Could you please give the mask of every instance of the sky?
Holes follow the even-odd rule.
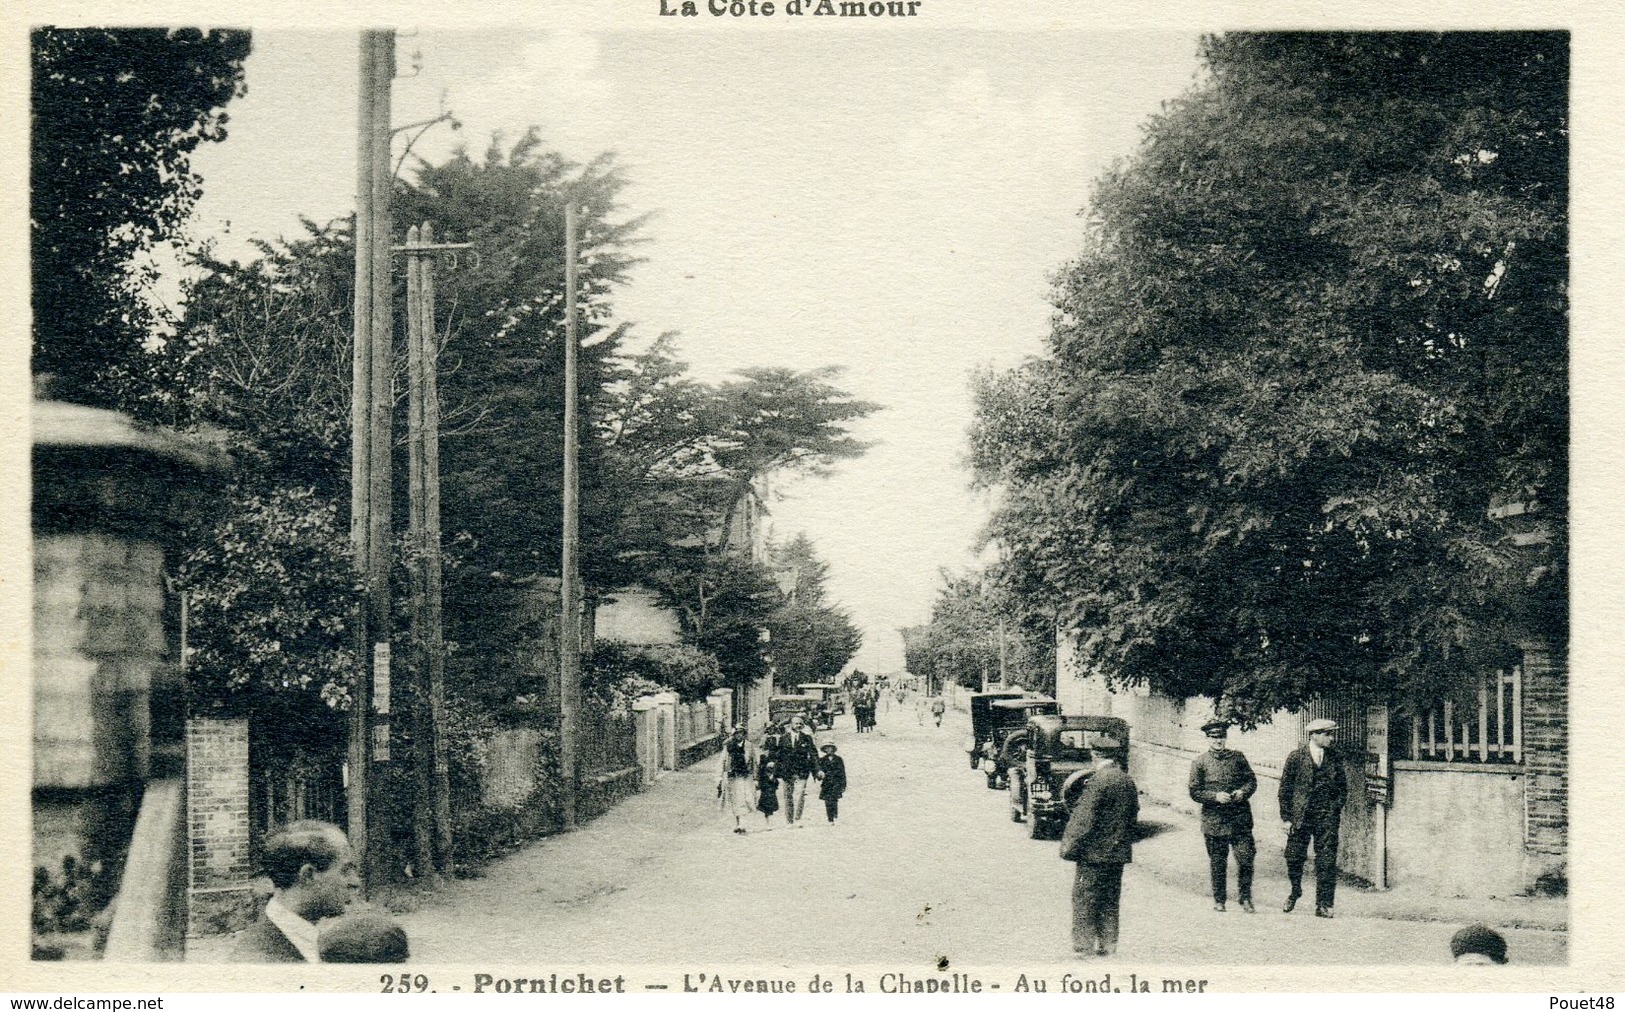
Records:
[[[679,330],[678,351],[699,378],[716,381],[750,365],[843,366],[841,386],[886,408],[855,428],[874,448],[827,478],[775,481],[770,524],[781,541],[804,531],[830,565],[829,590],[865,633],[855,665],[871,672],[902,669],[901,627],[927,620],[942,570],[970,567],[990,504],[962,466],[972,413],[968,380],[979,367],[1006,368],[1042,350],[1049,324],[1048,279],[1081,248],[1090,183],[1115,159],[1132,154],[1146,120],[1195,81],[1197,39],[1193,33],[953,30],[687,31],[661,24],[636,30],[443,31],[400,25],[393,119],[397,126],[452,112],[462,128],[433,127],[412,150],[433,163],[461,145],[481,154],[496,132],[511,140],[536,125],[548,146],[579,162],[612,150],[625,169],[627,215],[653,212],[630,284],[613,296],[617,315],[645,339]],[[299,215],[325,222],[354,208],[356,33],[256,30],[244,97],[231,102],[229,138],[193,157],[205,186],[193,229],[229,255],[248,256],[248,239],[295,233]]]

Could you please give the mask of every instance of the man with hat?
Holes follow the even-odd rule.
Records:
[[[1338,871],[1337,856],[1341,811],[1346,799],[1347,781],[1343,763],[1331,741],[1338,724],[1323,718],[1310,721],[1305,727],[1309,741],[1291,752],[1283,765],[1279,797],[1280,814],[1288,832],[1285,854],[1291,891],[1282,909],[1289,914],[1302,894],[1302,875],[1311,841],[1315,848],[1316,916],[1332,918]]]
[[[1224,912],[1227,898],[1227,869],[1229,850],[1234,849],[1237,865],[1238,904],[1246,913],[1253,913],[1252,888],[1255,848],[1250,798],[1257,789],[1257,780],[1244,753],[1227,748],[1228,721],[1216,717],[1201,727],[1209,742],[1209,750],[1194,761],[1191,768],[1188,788],[1191,799],[1202,806],[1202,829],[1209,860],[1211,882],[1215,911]]]
[[[819,756],[819,751],[802,715],[797,714],[792,718],[790,731],[780,739],[778,750],[779,773],[784,787],[784,807],[787,823],[792,825],[800,823],[802,818],[808,781],[815,774]]]

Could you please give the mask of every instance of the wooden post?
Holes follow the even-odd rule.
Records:
[[[359,59],[355,247],[355,272],[352,361],[351,542],[356,565],[364,579],[371,571],[368,559],[370,520],[371,377],[372,257],[371,243],[373,231],[372,172],[374,141],[372,94],[377,84],[373,32],[360,32]],[[371,882],[368,840],[368,794],[371,741],[371,673],[367,611],[363,611],[357,624],[355,640],[357,668],[352,686],[346,787],[348,834],[364,884]]]
[[[426,547],[424,485],[425,392],[423,275],[428,265],[419,253],[420,229],[412,225],[406,240],[408,392],[408,544],[412,553],[410,569],[410,640],[412,647],[415,697],[412,708],[414,788],[414,819],[415,866],[419,877],[427,880],[435,878],[433,779],[433,742],[435,734],[430,704],[426,610],[426,576],[423,554]]]
[[[444,643],[442,623],[442,559],[440,525],[438,441],[439,421],[437,381],[438,340],[435,317],[433,256],[440,250],[466,248],[468,244],[435,244],[432,224],[410,228],[404,252],[408,258],[409,448],[409,540],[415,552],[411,574],[413,641],[417,681],[417,704],[414,709],[414,767],[416,776],[415,841],[422,875],[451,870],[452,852],[448,770],[444,742]]]
[[[445,746],[444,651],[442,612],[442,554],[440,516],[438,366],[438,334],[435,322],[435,276],[433,260],[425,259],[422,271],[424,334],[424,557],[429,697],[433,733],[432,744],[433,761],[431,773],[439,869],[451,871],[453,840],[451,829],[448,763]],[[433,244],[433,227],[425,222],[421,241]]]
[[[563,779],[563,820],[566,829],[576,826],[579,779],[578,741],[581,669],[581,595],[578,550],[579,537],[577,395],[578,344],[577,321],[577,268],[576,207],[574,194],[567,194],[565,213],[565,314],[563,456],[563,522],[561,572],[560,679],[560,768]]]

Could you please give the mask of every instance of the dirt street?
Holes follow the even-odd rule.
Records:
[[[839,719],[834,737],[847,764],[850,785],[838,825],[826,825],[821,805],[809,795],[806,825],[786,829],[780,814],[767,832],[756,815],[749,835],[735,835],[715,799],[717,759],[672,774],[575,833],[544,840],[490,867],[484,878],[449,885],[403,916],[416,962],[568,960],[575,964],[747,964],[755,967],[874,964],[926,969],[943,957],[958,965],[1069,962],[1069,865],[1059,859],[1055,841],[1034,841],[1009,820],[1005,794],[988,790],[961,750],[966,717],[951,710],[940,729],[893,702],[874,733],[854,734],[850,715]],[[1121,942],[1116,961],[1210,964],[1446,964],[1453,924],[1345,916],[1317,920],[1308,903],[1288,917],[1261,882],[1258,914],[1213,912],[1209,898],[1160,880],[1142,860],[1125,874]],[[1567,935],[1549,930],[1507,932],[1517,963],[1562,963]],[[1188,860],[1199,868],[1205,860],[1198,832],[1173,819],[1163,831],[1188,835]],[[1179,853],[1165,841],[1158,854]]]

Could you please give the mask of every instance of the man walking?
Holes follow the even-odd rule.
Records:
[[[295,821],[270,834],[264,842],[263,869],[275,890],[260,918],[238,937],[232,958],[234,962],[276,963],[321,961],[317,921],[343,914],[360,889],[360,880],[352,849],[344,833],[335,825],[313,820]]]
[[[781,741],[779,752],[779,772],[784,788],[784,807],[787,824],[798,824],[802,818],[808,781],[816,771],[819,755],[818,748],[802,717],[798,715],[792,719],[790,731]]]
[[[1137,788],[1127,774],[1109,757],[1102,756],[1085,786],[1063,832],[1060,851],[1062,859],[1077,863],[1072,893],[1072,942],[1075,953],[1109,955],[1117,949],[1121,885],[1124,864],[1131,862],[1132,835],[1138,815]]]
[[[1245,912],[1253,914],[1252,889],[1255,849],[1250,798],[1258,788],[1256,778],[1244,753],[1227,748],[1228,721],[1216,718],[1203,725],[1202,730],[1209,740],[1209,750],[1192,763],[1188,788],[1191,799],[1202,806],[1202,829],[1210,866],[1210,876],[1215,911],[1223,912],[1226,906],[1228,854],[1234,848],[1237,865],[1238,904]]]
[[[1347,780],[1342,761],[1331,741],[1338,724],[1328,719],[1315,719],[1306,724],[1307,743],[1290,753],[1283,766],[1279,798],[1280,814],[1288,832],[1285,854],[1291,891],[1282,909],[1289,914],[1302,894],[1302,875],[1311,841],[1315,848],[1316,916],[1332,918],[1338,871],[1337,856],[1341,810],[1346,800]]]

